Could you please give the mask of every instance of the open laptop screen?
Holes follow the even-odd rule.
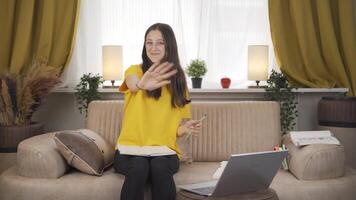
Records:
[[[206,182],[181,186],[182,189],[192,192],[207,196],[216,196],[216,197],[255,191],[268,188],[281,165],[283,159],[288,155],[288,151],[269,151],[265,152],[260,152],[241,154],[235,154],[231,156],[221,176],[217,182]],[[203,191],[205,187],[210,187],[210,193],[207,189],[205,194]],[[196,191],[197,187],[200,191]]]

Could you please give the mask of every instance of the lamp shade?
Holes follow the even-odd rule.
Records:
[[[268,76],[268,45],[249,45],[248,48],[248,80],[254,80],[258,81],[263,80],[267,80]]]
[[[110,46],[104,46],[102,47],[103,67],[103,79],[106,80],[121,80],[122,78],[122,65],[123,61],[122,50],[122,46],[116,46],[112,45]]]

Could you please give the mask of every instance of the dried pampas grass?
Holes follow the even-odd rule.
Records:
[[[27,71],[22,75],[7,75],[1,76],[0,87],[0,125],[3,126],[22,125],[31,123],[31,118],[33,114],[43,102],[43,100],[60,81],[59,76],[60,68],[51,66],[48,65],[48,61],[45,59],[39,59],[33,61],[31,65],[27,67]]]

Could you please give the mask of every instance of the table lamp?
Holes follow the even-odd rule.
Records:
[[[268,78],[268,45],[249,45],[248,48],[248,80],[251,80],[256,81],[256,85],[252,86],[249,86],[249,88],[260,87],[264,87],[259,85],[260,80],[267,80]]]
[[[112,84],[111,86],[103,86],[106,87],[119,87],[114,85],[115,81],[117,80],[121,80],[122,78],[122,62],[123,58],[122,53],[122,46],[112,45],[106,45],[102,47],[103,68],[103,77],[104,81],[106,80],[110,80]]]

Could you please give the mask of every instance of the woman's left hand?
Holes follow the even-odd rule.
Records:
[[[187,131],[186,134],[193,134],[195,137],[200,132],[201,128],[201,121],[197,120],[191,120],[187,121],[184,125],[185,126]]]
[[[151,91],[161,87],[165,85],[170,84],[170,82],[169,78],[173,76],[177,73],[177,69],[173,69],[174,64],[172,63],[165,62],[161,64],[155,63],[146,71],[141,79],[137,84],[138,87],[145,90]]]

